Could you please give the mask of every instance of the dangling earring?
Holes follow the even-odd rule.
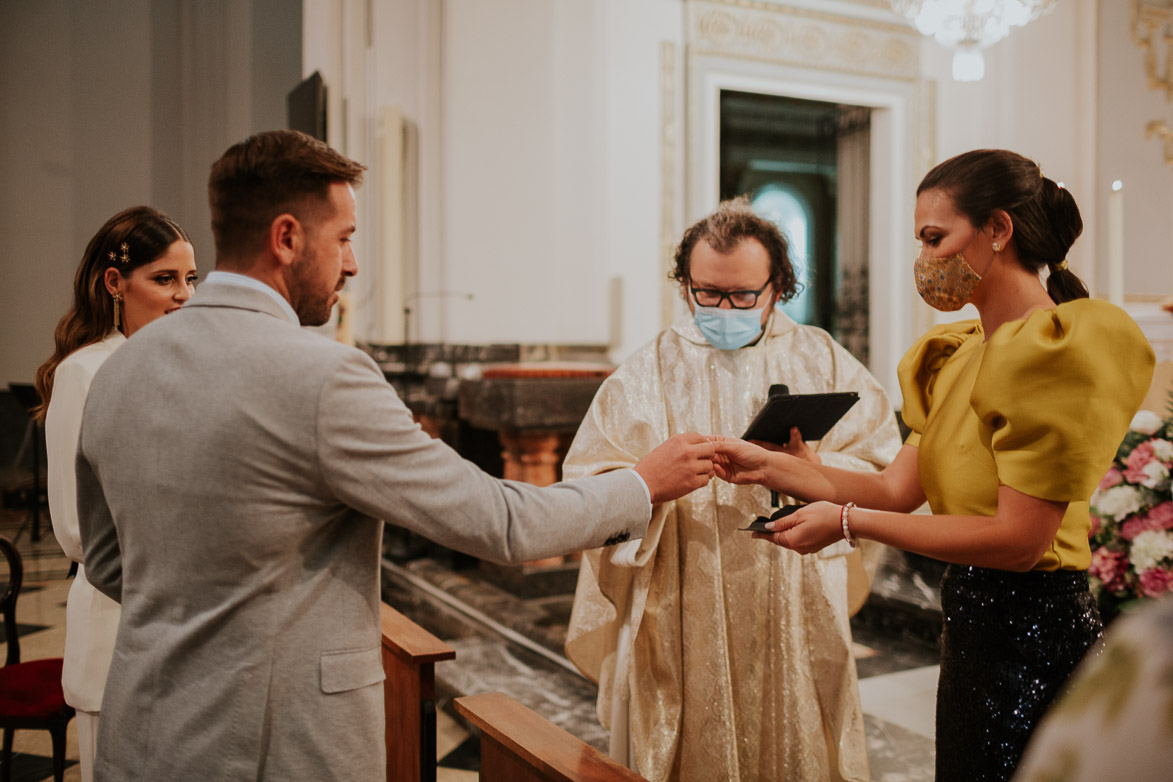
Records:
[[[112,293],[114,321],[114,326],[116,330],[120,330],[121,320],[121,308],[122,296],[119,292]]]
[[[1002,248],[999,242],[993,242],[992,244],[992,248],[995,253],[999,252]]]

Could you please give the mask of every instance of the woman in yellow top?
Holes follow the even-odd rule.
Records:
[[[757,536],[802,553],[814,552],[841,539],[867,538],[949,562],[941,587],[944,624],[936,728],[938,782],[1009,779],[1037,721],[1102,629],[1087,583],[1089,500],[1150,385],[1155,356],[1134,322],[1120,308],[1088,298],[1086,286],[1066,267],[1066,253],[1083,228],[1074,198],[1021,155],[1001,150],[978,150],[945,161],[928,173],[918,188],[914,230],[923,247],[913,269],[919,294],[934,308],[949,312],[974,303],[980,319],[934,327],[911,348],[899,365],[904,420],[913,431],[891,466],[877,474],[831,468],[736,440],[719,443],[719,476],[734,483],[758,483],[812,503]],[[911,514],[927,500],[934,515]],[[1039,279],[1043,268],[1049,269],[1045,290]]]

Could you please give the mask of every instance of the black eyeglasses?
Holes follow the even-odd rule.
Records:
[[[746,290],[724,291],[713,289],[705,289],[695,288],[690,284],[689,288],[697,305],[705,307],[719,307],[723,300],[728,300],[732,308],[739,309],[750,309],[754,308],[760,295],[772,282],[768,280],[762,287],[756,290]]]

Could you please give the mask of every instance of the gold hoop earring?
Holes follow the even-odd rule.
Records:
[[[121,309],[122,295],[116,292],[112,294],[113,306],[114,325],[115,329],[120,329],[121,323]]]

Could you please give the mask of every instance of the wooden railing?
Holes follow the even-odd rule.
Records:
[[[606,780],[637,782],[644,778],[612,760],[604,754],[502,693],[488,693],[455,699],[456,710],[481,731],[481,764],[480,779],[484,782],[602,782]]]
[[[385,731],[388,782],[414,781],[435,782],[437,756],[434,663],[455,658],[455,650],[383,602],[381,609],[382,653],[384,671]]]

